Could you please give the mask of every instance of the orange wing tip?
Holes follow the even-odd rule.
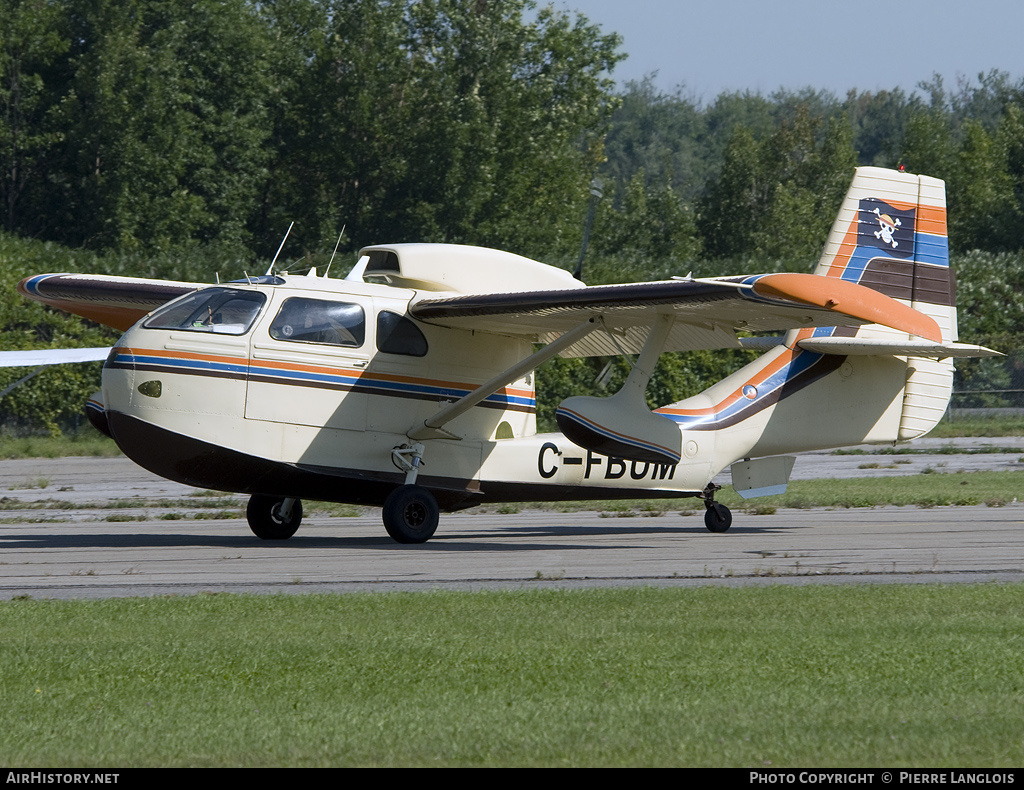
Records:
[[[938,343],[942,343],[941,330],[934,319],[892,298],[865,286],[836,278],[797,273],[779,273],[766,275],[758,279],[753,285],[754,292],[763,297],[774,297],[835,311],[867,322],[880,324]]]

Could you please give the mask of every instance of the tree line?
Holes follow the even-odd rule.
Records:
[[[313,252],[332,247],[343,227],[345,250],[390,240],[443,241],[497,246],[548,260],[566,260],[578,249],[594,178],[603,186],[592,229],[595,255],[662,259],[814,258],[856,164],[901,167],[947,180],[953,250],[1018,251],[1024,242],[1024,83],[995,70],[947,88],[939,75],[916,91],[849,92],[844,98],[813,90],[721,94],[709,103],[679,91],[662,94],[648,80],[617,87],[610,77],[624,56],[620,40],[583,17],[525,0],[269,0],[9,0],[0,7],[0,214],[5,232],[92,250],[159,254],[171,250],[213,247],[225,255],[268,256],[293,220],[297,250]]]
[[[591,283],[788,269],[805,270],[815,261],[857,164],[904,168],[946,180],[951,244],[961,281],[961,330],[971,341],[1019,343],[1024,259],[1024,82],[997,70],[947,86],[940,75],[913,90],[851,91],[844,97],[812,90],[725,93],[707,102],[680,89],[665,94],[647,80],[616,86],[613,68],[625,57],[619,37],[581,16],[525,0],[38,0],[8,0],[0,6],[0,248],[5,286],[22,273],[76,269],[208,281],[267,261],[293,221],[284,259],[325,264],[337,241],[349,261],[361,245],[402,241],[453,242],[498,247],[572,269],[588,241],[583,279]],[[40,307],[5,305],[4,347],[97,341],[93,330],[60,323]],[[730,354],[665,357],[651,388],[652,400],[681,398],[737,362]],[[554,362],[538,378],[552,393],[591,391],[606,360]],[[1021,366],[1014,358],[1008,366],[985,362],[961,368],[974,389],[1011,389]],[[7,414],[39,415],[48,398],[41,383],[0,403]],[[58,411],[38,418],[53,427]]]
[[[649,80],[626,86],[606,137],[607,169],[623,207],[642,184],[648,198],[673,199],[680,209],[689,209],[661,237],[685,239],[690,255],[711,259],[747,256],[815,260],[856,165],[898,168],[943,179],[947,186],[950,243],[954,254],[974,250],[1016,252],[1024,248],[1024,83],[994,70],[972,80],[961,78],[949,89],[939,74],[910,94],[901,89],[873,92],[851,91],[843,98],[819,90],[779,91],[772,94],[725,93],[707,105],[681,91],[671,95],[656,91]]]
[[[3,226],[8,232],[91,249],[158,252],[190,245],[213,246],[231,254],[267,255],[293,220],[298,249],[331,247],[344,226],[349,247],[390,240],[460,241],[542,250],[554,243],[593,157],[590,150],[611,110],[608,71],[619,60],[618,39],[579,18],[521,0],[424,0],[381,3],[376,0],[8,0],[0,11],[4,52],[0,75]]]

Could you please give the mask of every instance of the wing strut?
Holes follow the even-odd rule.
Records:
[[[527,373],[592,332],[601,325],[600,319],[592,317],[582,324],[566,332],[530,356],[494,377],[468,394],[441,409],[433,416],[409,429],[406,434],[411,440],[418,441],[431,438],[461,438],[443,430],[443,426],[482,401],[489,396]]]
[[[624,398],[629,398],[631,402],[638,404],[645,408],[645,392],[650,379],[653,374],[673,324],[674,318],[671,314],[660,314],[653,323],[639,357],[633,367],[625,383],[620,390]]]
[[[46,369],[47,365],[40,365],[31,372],[27,374],[5,388],[0,393],[0,398],[1,398],[22,384],[28,381]]]

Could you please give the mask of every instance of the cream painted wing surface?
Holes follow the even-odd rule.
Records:
[[[818,327],[855,327],[877,323],[934,343],[942,340],[936,321],[911,307],[866,286],[811,274],[778,273],[731,278],[687,279],[512,293],[470,294],[442,297],[422,293],[410,306],[411,316],[428,323],[500,334],[527,335],[537,342],[548,342],[585,322],[596,318],[604,327],[562,350],[561,356],[597,356],[640,352],[657,315],[670,315],[673,319],[663,351],[740,347],[736,332],[780,331]]]
[[[106,360],[110,347],[92,347],[90,348],[56,349],[22,350],[0,351],[0,367],[33,367]]]

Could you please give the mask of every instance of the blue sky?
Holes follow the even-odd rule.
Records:
[[[682,85],[685,93],[710,102],[723,90],[748,90],[769,93],[781,87],[793,90],[808,87],[830,90],[841,97],[853,87],[864,92],[899,87],[909,92],[938,72],[950,88],[960,76],[976,82],[977,74],[994,69],[1008,72],[1015,80],[1024,77],[1024,0],[899,0],[895,2],[834,2],[830,0],[613,0],[538,0],[539,5],[553,4],[558,9],[580,12],[607,32],[618,32],[624,39],[622,50],[631,56],[612,73],[619,83],[657,72],[656,85],[667,93]]]

